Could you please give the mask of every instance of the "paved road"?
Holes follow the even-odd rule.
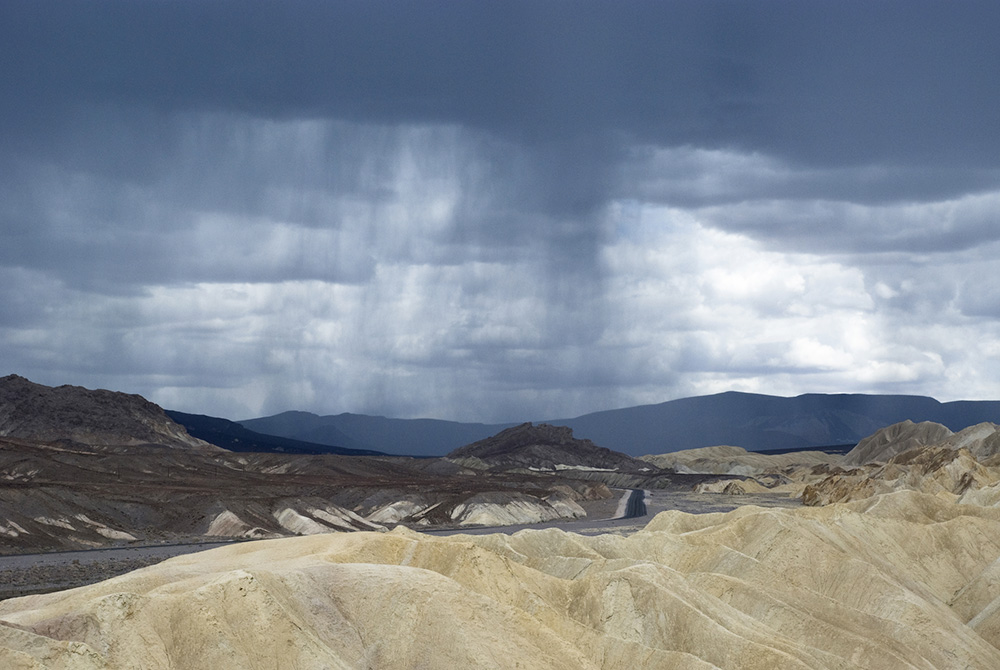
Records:
[[[632,488],[631,493],[626,505],[625,513],[621,518],[628,519],[642,517],[647,515],[647,510],[645,502],[646,491]]]

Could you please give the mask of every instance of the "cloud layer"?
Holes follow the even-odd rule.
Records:
[[[139,392],[170,408],[242,418],[293,408],[493,421],[546,418],[732,389],[784,394],[817,391],[922,393],[943,399],[1000,397],[1000,283],[993,268],[1000,246],[1000,136],[992,119],[1000,106],[998,12],[991,3],[629,3],[248,3],[102,2],[54,8],[16,0],[0,8],[0,58],[17,66],[0,72],[0,345],[8,369],[45,383],[73,383]]]

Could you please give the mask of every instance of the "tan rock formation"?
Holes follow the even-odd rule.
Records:
[[[710,482],[706,482],[698,485],[695,489],[695,493],[717,493],[731,495],[743,495],[749,493],[770,493],[771,489],[767,488],[753,479],[726,479]]]
[[[955,504],[909,490],[844,505],[786,510],[744,507],[727,514],[662,513],[635,535],[579,536],[552,529],[505,535],[430,537],[406,531],[325,535],[247,543],[181,557],[106,582],[66,592],[0,602],[0,668],[381,668],[550,668],[780,670],[958,668],[1000,668],[1000,620],[995,603],[1000,595],[1000,510]]]
[[[918,447],[940,443],[954,434],[946,426],[932,422],[915,423],[907,420],[879,430],[859,442],[857,446],[844,456],[841,462],[844,467],[862,465],[873,462],[887,462],[895,455]]]
[[[807,486],[802,493],[803,502],[809,506],[858,500],[882,493],[903,490],[913,490],[931,494],[955,497],[961,503],[994,506],[1000,501],[1000,427],[989,422],[969,427],[955,434],[938,424],[916,424],[904,422],[879,431],[862,442],[845,457],[845,469],[839,469],[828,476]],[[850,467],[848,462],[866,461],[864,465]],[[936,442],[928,442],[935,436],[943,436]]]
[[[782,454],[764,454],[747,451],[741,447],[722,445],[661,454],[642,456],[640,459],[673,472],[688,474],[730,475],[739,479],[706,482],[696,485],[696,493],[763,493],[787,495],[791,497],[799,497],[806,485],[823,479],[840,460],[841,456],[814,450],[799,451]]]
[[[746,451],[742,447],[730,446],[714,446],[662,454],[641,456],[640,460],[647,461],[661,468],[683,473],[732,475],[751,477],[788,468],[809,467],[826,464],[830,465],[838,463],[841,457],[837,455],[811,450],[772,455]]]

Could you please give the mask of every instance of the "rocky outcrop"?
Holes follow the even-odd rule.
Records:
[[[816,483],[807,486],[803,492],[803,502],[808,505],[818,505],[862,499],[878,494],[902,490],[912,490],[935,495],[943,493],[958,496],[970,490],[993,485],[1000,481],[1000,469],[985,466],[974,458],[965,448],[955,449],[943,446],[928,446],[913,449],[893,456],[888,463],[857,468],[832,475]]]
[[[806,487],[803,493],[803,502],[809,506],[856,500],[891,491],[912,490],[933,494],[960,496],[960,501],[972,504],[996,504],[1000,494],[993,492],[1000,483],[1000,427],[990,423],[977,424],[954,434],[938,424],[914,424],[908,422],[883,429],[858,445],[853,462],[865,460],[866,464],[845,467]],[[879,461],[888,455],[887,462]]]
[[[494,436],[457,449],[448,454],[447,459],[464,467],[496,474],[505,472],[522,474],[551,475],[556,474],[564,478],[582,479],[603,482],[610,486],[625,488],[653,488],[670,483],[657,466],[596,445],[592,441],[574,438],[572,429],[561,426],[525,423],[502,431]]]
[[[695,487],[695,493],[716,493],[730,495],[763,494],[771,493],[771,490],[753,479],[725,479],[717,481],[702,483]]]
[[[998,457],[1000,457],[1000,425],[988,422],[984,422],[966,428],[948,437],[941,442],[942,445],[952,449],[965,449],[977,460],[986,464],[998,464]]]
[[[680,473],[730,475],[751,477],[780,471],[786,468],[810,467],[826,464],[834,464],[840,462],[841,456],[814,450],[797,451],[781,454],[766,454],[751,452],[736,446],[714,446],[661,454],[643,456],[639,459],[653,464],[660,468]]]
[[[368,521],[391,526],[402,525],[418,528],[432,526],[498,526],[536,523],[561,519],[572,519],[586,517],[586,512],[577,501],[584,499],[610,497],[612,493],[595,491],[583,495],[566,487],[552,487],[556,490],[533,493],[513,491],[491,491],[472,494],[446,496],[423,494],[411,494],[377,506],[365,516]]]
[[[862,465],[874,462],[885,463],[897,454],[923,446],[941,443],[947,438],[953,435],[952,431],[940,424],[932,422],[923,422],[917,423],[907,420],[881,429],[860,441],[857,446],[845,455],[840,464],[846,467]]]
[[[132,445],[153,445],[190,450],[219,451],[217,447],[190,436],[184,428],[167,417],[163,409],[140,396],[104,390],[91,390],[75,386],[50,387],[34,383],[16,374],[0,378],[0,437],[12,437],[45,442],[66,441],[89,446]]]
[[[574,438],[572,428],[542,424],[525,423],[505,430],[493,436],[459,448],[448,454],[449,459],[460,462],[466,459],[493,468],[511,469],[516,468],[555,471],[561,470],[582,469],[617,471],[652,471],[649,466],[626,455],[595,445],[592,441]]]
[[[915,668],[1000,668],[1000,560],[1000,510],[962,505],[910,491],[825,508],[769,509],[746,507],[724,514],[661,513],[637,534],[587,537],[552,529],[505,535],[426,536],[407,531],[326,535],[246,543],[181,557],[100,583],[69,591],[0,601],[0,667],[98,669],[139,667],[151,670],[212,667],[436,669],[469,668],[683,670],[911,670]]]

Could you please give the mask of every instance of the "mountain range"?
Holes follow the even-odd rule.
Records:
[[[941,402],[926,396],[851,394],[805,394],[793,398],[736,392],[679,399],[657,404],[602,411],[568,419],[547,419],[536,422],[571,427],[576,437],[635,457],[717,445],[739,446],[752,451],[812,448],[854,444],[884,426],[908,420],[937,422],[954,431],[985,421],[1000,422],[1000,401],[967,401]],[[417,456],[440,456],[518,424],[497,424],[467,423],[430,419],[403,419],[345,413],[322,416],[307,412],[295,411],[237,422],[255,432],[326,445]]]
[[[240,424],[226,419],[202,415],[185,413],[172,410],[165,410],[165,414],[171,419],[184,427],[191,436],[233,452],[260,452],[302,454],[330,454],[356,456],[385,456],[385,453],[364,449],[354,449],[338,446],[325,445],[274,435],[257,433],[246,428]]]

